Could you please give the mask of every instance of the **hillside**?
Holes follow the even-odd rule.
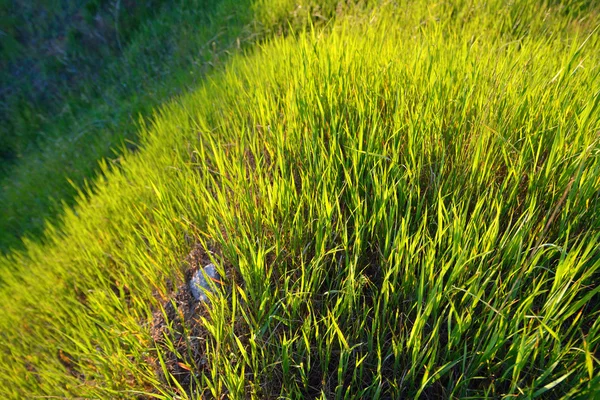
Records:
[[[0,352],[0,393],[3,398],[484,398],[593,398],[600,395],[600,27],[600,9],[585,1],[565,5],[530,1],[333,3],[302,8],[289,1],[251,3],[252,19],[275,28],[263,30],[260,42],[232,55],[199,79],[193,89],[161,105],[139,123],[135,151],[122,150],[118,163],[104,161],[54,225],[49,223],[41,240],[25,239],[22,248],[0,257]],[[191,275],[207,263],[214,263],[221,277],[208,303],[197,303],[187,289]]]

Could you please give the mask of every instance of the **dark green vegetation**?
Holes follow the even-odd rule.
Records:
[[[311,19],[319,26],[336,11],[333,5],[313,6],[311,1],[304,1],[305,6],[299,10],[289,3],[262,11],[250,1],[184,0],[175,5],[157,0],[140,2],[130,1],[88,0],[82,3],[68,0],[49,0],[28,4],[6,0],[0,3],[0,14],[13,17],[2,19],[0,42],[0,200],[0,253],[12,248],[22,248],[21,237],[25,235],[38,240],[48,221],[59,224],[64,205],[73,205],[77,190],[98,173],[98,160],[107,158],[118,165],[121,152],[136,147],[140,116],[144,118],[171,96],[195,88],[205,75],[240,50],[268,36],[285,32],[291,26],[301,26]]]
[[[0,250],[20,245],[19,237],[27,233],[38,235],[43,231],[45,218],[54,219],[62,210],[62,201],[72,205],[76,190],[68,179],[78,186],[95,174],[98,160],[104,157],[117,158],[112,149],[121,149],[124,139],[135,140],[136,124],[139,114],[146,115],[169,96],[186,89],[183,80],[193,86],[217,54],[201,50],[213,36],[214,26],[219,26],[221,34],[239,35],[241,25],[225,25],[217,14],[217,5],[202,1],[188,1],[186,11],[165,9],[157,16],[153,9],[119,2],[90,0],[84,5],[70,1],[50,1],[27,5],[20,2],[5,2],[3,11],[15,17],[4,20],[3,32],[11,33],[2,37],[2,82],[3,96],[1,116],[3,121],[0,133],[1,178],[0,206],[3,211],[0,221]],[[234,38],[225,35],[224,41],[219,41],[215,51],[223,52]],[[194,46],[191,50],[173,43],[186,35],[192,39],[184,43]],[[146,15],[152,22],[141,26],[139,16]],[[230,5],[222,5],[227,14],[233,13]],[[191,72],[188,65],[196,61],[196,68]],[[16,39],[24,43],[18,47]],[[181,49],[181,55],[173,53]]]
[[[105,162],[92,190],[82,191],[58,228],[49,228],[44,244],[26,241],[24,251],[2,257],[0,393],[5,397],[68,396],[112,398],[152,397],[307,398],[562,398],[593,398],[600,395],[600,194],[600,11],[582,2],[573,6],[526,2],[422,3],[334,7],[323,18],[313,11],[285,36],[273,37],[250,53],[235,55],[191,92],[166,104],[140,126],[140,151],[122,154],[118,169]],[[190,311],[184,281],[198,261],[216,263],[225,284],[210,304]],[[294,5],[285,1],[252,3],[253,19],[286,22]],[[314,21],[331,18],[330,22],[316,27]]]

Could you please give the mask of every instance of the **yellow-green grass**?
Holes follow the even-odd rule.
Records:
[[[170,397],[287,398],[592,398],[599,395],[600,143],[600,46],[598,9],[575,10],[532,2],[387,3],[370,10],[351,7],[325,27],[270,40],[253,55],[236,56],[195,91],[161,108],[140,133],[143,142],[139,153],[125,156],[118,169],[103,167],[103,177],[66,212],[63,228],[47,230],[47,244],[27,243],[25,251],[2,258],[0,393],[9,398],[44,396],[97,398]],[[224,285],[198,319],[206,334],[201,338],[183,332],[182,340],[202,343],[203,359],[184,351],[177,359],[191,374],[191,383],[183,388],[164,361],[177,347],[170,334],[155,343],[153,324],[188,268],[184,259],[197,242],[221,269]]]

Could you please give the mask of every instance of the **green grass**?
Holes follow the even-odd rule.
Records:
[[[139,117],[147,117],[153,108],[175,95],[195,86],[201,77],[223,58],[225,53],[237,50],[236,39],[245,46],[251,31],[246,27],[252,18],[248,10],[235,11],[232,2],[192,0],[164,9],[129,35],[129,40],[122,39],[124,48],[119,52],[114,32],[108,32],[102,52],[72,56],[69,48],[65,49],[65,59],[60,62],[49,56],[46,49],[27,49],[21,58],[34,55],[34,70],[51,70],[42,74],[22,78],[3,103],[5,120],[0,131],[0,152],[6,153],[0,175],[0,206],[4,211],[0,219],[0,250],[22,247],[20,238],[26,234],[35,239],[43,232],[45,221],[58,222],[64,205],[73,205],[76,188],[93,179],[98,170],[98,160],[111,157],[117,164],[119,155],[125,150],[124,140],[129,148],[135,148]],[[51,21],[77,14],[79,8],[69,2],[55,2],[46,6],[55,18],[45,17]],[[43,42],[38,36],[45,37],[50,33],[37,33],[35,26],[25,30],[27,34],[37,38],[34,43]],[[41,95],[29,81],[38,79],[45,88]],[[42,26],[46,20],[25,15]],[[15,79],[8,72],[1,77],[8,80]],[[55,71],[51,66],[58,63],[61,69]],[[65,70],[77,69],[70,77]],[[184,36],[187,40],[178,42]]]
[[[25,239],[25,250],[1,257],[0,390],[4,397],[163,398],[414,398],[593,398],[600,395],[600,273],[600,13],[583,2],[568,7],[531,2],[437,3],[421,2],[338,8],[330,23],[269,40],[253,53],[233,56],[222,70],[211,73],[197,89],[158,108],[153,118],[141,124],[139,152],[122,154],[118,169],[104,162],[92,189],[81,192],[59,228],[48,227],[45,245]],[[168,321],[162,337],[156,337],[154,323],[161,312],[169,316],[169,301],[189,270],[185,256],[198,244],[219,267],[225,285],[189,325]],[[254,4],[256,19],[285,14],[290,4],[282,0],[280,9],[261,1]],[[189,375],[185,385],[166,361],[172,356]]]
[[[123,59],[135,57],[135,53],[129,46],[132,42],[158,48],[164,40],[145,40],[144,29],[139,30],[142,20],[158,29],[161,21],[165,19],[158,0],[138,4],[109,0],[47,0],[24,3],[11,0],[0,0],[0,12],[5,16],[0,23],[0,147],[0,173],[6,174],[8,167],[21,159],[32,157],[38,149],[51,141],[76,134],[68,131],[77,128],[75,120],[85,118],[85,108],[99,108],[100,103],[96,97],[108,98],[119,94],[124,101],[123,84],[132,85],[133,79],[128,82],[122,78],[126,73]],[[211,11],[209,2],[192,1],[181,2],[191,9],[206,4],[201,13],[206,18]],[[140,67],[151,60],[138,57],[136,61]],[[109,119],[108,115],[101,118],[96,110],[96,119]]]
[[[86,47],[84,42],[65,47],[63,55],[48,55],[50,43],[67,36],[62,25],[86,13],[87,8],[69,1],[50,0],[45,8],[26,7],[13,12],[21,16],[12,25],[25,24],[22,35],[35,44],[25,48],[13,64],[33,64],[32,71],[46,71],[18,78],[11,74],[8,61],[1,64],[0,87],[7,93],[0,101],[0,207],[0,252],[23,248],[22,237],[40,240],[47,223],[60,224],[64,207],[73,206],[78,187],[84,186],[99,173],[98,160],[107,159],[118,165],[122,152],[136,148],[139,119],[148,118],[152,111],[170,98],[195,88],[207,73],[223,64],[230,55],[244,50],[272,35],[284,33],[290,26],[303,26],[310,19],[313,8],[329,18],[335,10],[332,6],[310,7],[311,1],[304,1],[306,12],[294,11],[294,6],[284,2],[278,7],[268,7],[269,13],[248,1],[186,0],[166,5],[155,12],[149,11],[150,3],[120,13],[122,39],[117,43],[114,26],[107,27],[101,48],[80,53],[71,48]],[[102,15],[107,23],[117,1],[88,0],[86,4],[102,3],[106,12]],[[151,18],[123,32],[138,15],[151,14]],[[93,30],[75,25],[69,30]],[[10,59],[4,53],[0,53],[2,61]],[[1,51],[7,36],[2,34]],[[36,84],[45,88],[41,91],[34,88]],[[42,18],[37,14],[51,13]],[[290,9],[294,13],[288,22]],[[315,17],[315,23],[324,23]]]

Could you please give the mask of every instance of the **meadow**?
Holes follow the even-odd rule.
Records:
[[[236,34],[255,31],[260,36],[199,76],[195,84],[173,97],[169,88],[131,128],[135,150],[121,145],[117,163],[101,153],[83,157],[87,169],[78,168],[77,179],[59,211],[43,206],[51,218],[0,256],[0,393],[3,398],[341,398],[544,398],[596,398],[600,394],[600,10],[593,2],[477,1],[436,2],[412,1],[295,3],[287,0],[255,0]],[[193,302],[186,287],[191,273],[212,261],[222,279],[207,304]],[[227,26],[232,4],[222,6],[218,23]],[[13,176],[9,187],[23,185]],[[20,206],[18,194],[8,203]],[[98,139],[103,148],[114,142]],[[59,185],[46,177],[44,185]]]

